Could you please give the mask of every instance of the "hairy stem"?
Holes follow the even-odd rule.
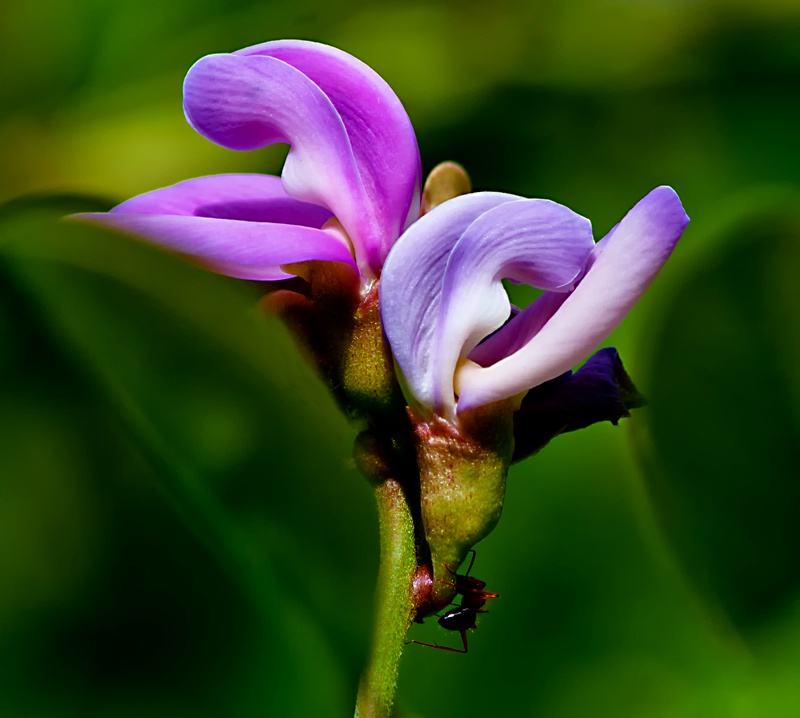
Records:
[[[404,491],[395,479],[387,479],[375,487],[380,529],[380,567],[378,579],[376,619],[370,661],[361,679],[355,713],[356,718],[387,718],[391,716],[398,677],[400,661],[414,613],[412,589],[416,560],[413,522]]]

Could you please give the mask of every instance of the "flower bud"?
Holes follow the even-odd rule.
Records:
[[[450,161],[440,163],[434,167],[426,180],[423,191],[421,213],[425,214],[446,201],[455,197],[471,192],[471,183],[467,172],[460,164]]]

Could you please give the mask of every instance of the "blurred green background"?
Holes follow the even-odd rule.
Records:
[[[5,0],[0,7],[0,471],[0,716],[341,716],[350,714],[370,629],[378,529],[369,490],[348,459],[353,435],[281,329],[255,312],[258,287],[207,274],[123,237],[53,221],[68,212],[107,207],[131,195],[193,176],[230,171],[279,172],[285,149],[239,154],[213,146],[191,131],[181,112],[181,77],[199,56],[282,37],[314,39],[341,47],[367,62],[388,80],[405,104],[417,131],[425,170],[448,158],[465,164],[476,187],[552,198],[591,218],[599,238],[645,193],[660,183],[676,187],[693,222],[662,276],[610,341],[651,404],[617,429],[606,424],[560,438],[540,454],[513,469],[501,525],[479,547],[474,573],[502,596],[480,620],[466,657],[410,645],[403,663],[397,710],[404,716],[790,717],[800,715],[800,156],[800,6],[796,0],[596,0],[403,3],[107,0]],[[419,640],[454,641],[432,623],[412,629]]]

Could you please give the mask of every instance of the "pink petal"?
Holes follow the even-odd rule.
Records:
[[[149,215],[113,211],[108,213],[74,215],[74,218],[88,221],[146,239],[161,246],[187,255],[216,272],[237,278],[255,280],[276,280],[292,276],[281,269],[282,265],[312,260],[322,260],[343,262],[355,266],[350,246],[333,232],[303,226],[176,215]]]
[[[319,206],[292,199],[286,194],[278,177],[256,174],[226,174],[202,177],[188,180],[131,198],[111,210],[115,213],[136,214],[162,214],[220,218],[256,222],[271,222],[320,228],[332,216],[331,212]]]
[[[318,43],[293,40],[279,40],[240,50],[235,54],[250,55],[267,55],[283,61],[301,71],[323,90],[336,108],[345,126],[364,187],[375,212],[387,243],[381,247],[381,265],[393,242],[411,222],[419,217],[421,182],[421,166],[416,136],[404,107],[388,84],[367,65],[339,49]]]
[[[308,42],[269,43],[228,55],[211,55],[201,59],[189,70],[184,86],[184,105],[188,121],[205,137],[223,146],[239,150],[254,149],[282,141],[292,145],[282,175],[285,190],[294,198],[326,207],[335,214],[353,241],[359,265],[367,277],[378,274],[387,251],[406,224],[418,216],[419,158],[414,135],[402,106],[386,84],[370,69],[342,52]]]

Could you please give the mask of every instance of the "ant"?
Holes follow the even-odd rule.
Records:
[[[488,599],[498,598],[499,594],[484,591],[486,583],[469,575],[474,563],[476,554],[475,549],[469,551],[472,555],[466,574],[455,574],[455,583],[456,595],[461,595],[460,603],[449,610],[438,618],[438,622],[441,627],[447,630],[459,632],[462,640],[463,649],[455,648],[434,643],[427,643],[415,640],[406,641],[410,643],[460,653],[468,653],[468,647],[466,631],[476,629],[476,618],[478,613],[484,613],[489,612],[483,607]]]

